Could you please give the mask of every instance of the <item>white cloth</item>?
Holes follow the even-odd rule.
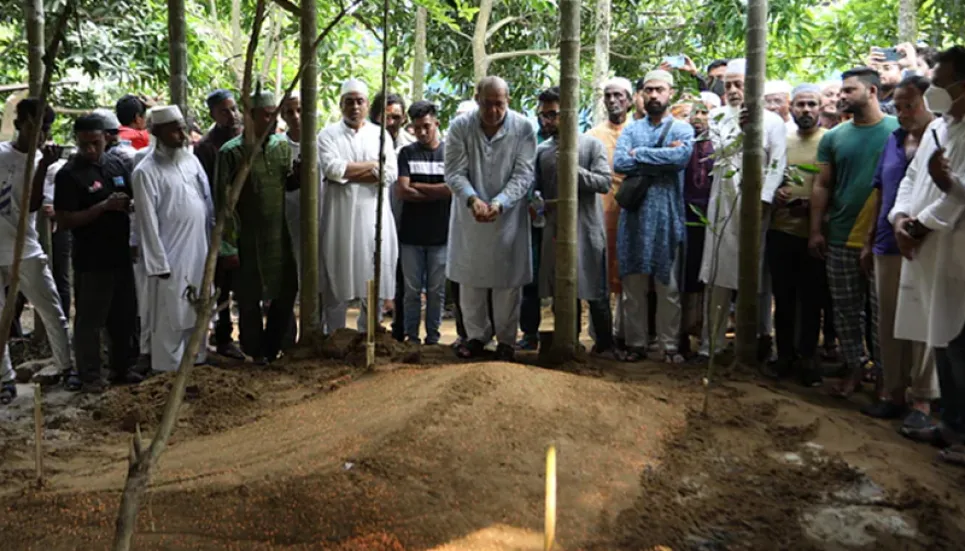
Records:
[[[498,344],[515,345],[519,323],[521,296],[521,288],[497,289],[492,289],[492,324],[489,315],[489,293],[487,289],[461,286],[459,294],[460,305],[467,334],[468,340],[477,340],[485,344],[489,343],[495,335]]]
[[[739,276],[738,261],[739,256],[741,169],[742,155],[740,151],[731,155],[718,158],[715,162],[712,187],[707,215],[710,225],[705,241],[699,278],[703,282],[730,289],[737,289]],[[765,110],[763,114],[765,163],[763,184],[759,200],[770,204],[783,179],[786,163],[786,126],[780,116]],[[725,151],[742,133],[739,121],[740,110],[728,106],[712,111],[709,116],[710,122],[709,135],[717,152]],[[764,239],[760,244],[763,251]],[[763,252],[760,258],[763,266]]]
[[[965,219],[962,215],[965,210],[965,139],[965,122],[950,123],[942,118],[937,118],[925,132],[919,148],[900,185],[895,204],[888,216],[893,225],[897,214],[902,213],[915,218],[932,231],[923,241],[913,260],[903,260],[894,331],[896,338],[924,342],[930,347],[942,348],[961,333],[965,322]],[[933,130],[937,133],[957,183],[947,195],[934,185],[928,171],[928,161],[937,148],[932,135]]]
[[[367,282],[375,276],[373,263],[376,237],[377,205],[379,194],[378,185],[348,182],[344,177],[349,162],[375,162],[379,161],[380,127],[366,122],[356,131],[343,122],[338,122],[323,129],[318,136],[319,160],[320,172],[326,180],[323,213],[324,228],[321,233],[322,253],[325,275],[324,279],[330,293],[327,297],[339,302],[367,297]],[[399,253],[395,223],[391,211],[389,196],[391,183],[397,179],[397,162],[391,137],[386,132],[384,152],[385,159],[382,192],[381,275],[378,292],[380,298],[394,297],[396,267]]]
[[[522,287],[533,280],[530,220],[526,201],[522,200],[533,186],[536,137],[532,124],[522,115],[509,110],[501,127],[492,138],[487,138],[483,132],[478,110],[452,121],[446,141],[445,161],[446,183],[453,191],[447,261],[447,278],[467,287],[487,289]],[[477,223],[466,203],[473,195],[486,202],[498,202],[504,209],[493,222]]]
[[[152,368],[158,371],[175,371],[180,363],[180,354],[175,352],[183,349],[185,333],[194,327],[196,314],[185,293],[188,286],[194,286],[199,294],[203,277],[213,210],[208,181],[201,163],[185,149],[173,154],[158,148],[135,169],[133,176],[133,189],[139,212],[137,229],[145,272],[148,277],[148,315],[152,329]],[[160,349],[169,353],[156,355]],[[158,277],[165,274],[171,275],[165,279]]]
[[[55,187],[55,178],[60,169],[66,164],[67,160],[65,159],[60,159],[51,165],[48,169],[45,179],[43,195],[43,205],[54,205]]]
[[[20,215],[20,206],[23,191],[27,154],[17,151],[11,142],[0,142],[0,266],[13,266],[14,251]],[[22,255],[22,259],[35,258],[43,255],[36,229],[36,213],[29,213]],[[35,170],[39,168],[41,156],[39,150],[35,156]],[[27,184],[28,189],[32,189],[32,182]]]

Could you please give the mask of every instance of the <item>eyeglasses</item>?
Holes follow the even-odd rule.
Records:
[[[548,111],[544,112],[540,112],[538,117],[548,120],[553,120],[559,117],[560,113],[557,111]]]

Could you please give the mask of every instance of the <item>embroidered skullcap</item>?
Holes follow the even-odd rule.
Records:
[[[721,107],[722,104],[719,96],[713,92],[705,91],[700,93],[700,100],[709,110]]]
[[[780,80],[778,81],[766,81],[764,89],[764,95],[783,94],[790,96],[792,92],[792,86],[786,81]]]
[[[340,98],[352,93],[357,93],[366,98],[368,98],[369,92],[368,87],[361,81],[355,78],[346,80],[342,85],[341,88]]]
[[[234,99],[234,95],[231,91],[224,89],[217,89],[208,94],[206,98],[206,104],[209,109],[213,109],[222,102],[229,99]]]
[[[805,83],[799,85],[793,89],[791,96],[793,98],[800,94],[805,93],[810,93],[820,95],[822,90],[821,86],[816,84],[810,83]]]
[[[622,77],[612,77],[604,83],[603,89],[611,87],[615,87],[625,91],[628,96],[633,96],[633,91],[631,82],[627,79]]]
[[[163,106],[152,108],[151,113],[151,117],[152,125],[161,125],[173,122],[183,122],[184,119],[180,109],[177,105],[172,105],[168,106]]]
[[[652,81],[656,81],[663,82],[667,83],[670,87],[674,87],[674,80],[672,75],[668,71],[657,69],[649,72],[645,75],[644,79],[644,83]]]
[[[737,58],[729,61],[726,67],[725,74],[745,75],[746,71],[746,59],[742,58]]]

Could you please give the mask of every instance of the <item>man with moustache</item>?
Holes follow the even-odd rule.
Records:
[[[213,221],[213,208],[207,178],[199,161],[188,150],[188,138],[183,117],[178,106],[156,107],[152,112],[152,133],[156,140],[154,150],[138,165],[133,174],[134,201],[138,206],[137,229],[145,271],[148,278],[146,311],[151,317],[151,368],[159,372],[173,371],[178,368],[195,324],[196,312],[184,293],[189,285],[200,291],[208,249],[209,231]],[[206,351],[202,346],[195,361],[203,361]]]
[[[656,317],[658,338],[666,361],[670,363],[682,363],[683,359],[678,350],[680,316],[678,263],[685,235],[683,198],[681,192],[685,167],[692,153],[694,133],[690,124],[674,119],[669,112],[674,83],[673,75],[663,70],[653,70],[644,77],[641,92],[645,99],[647,118],[633,122],[619,138],[614,156],[614,170],[627,175],[639,175],[648,187],[641,204],[631,211],[624,207],[620,215],[618,235],[618,254],[625,301],[627,361],[639,361],[645,357],[648,344],[648,295],[651,275],[655,279],[658,302]],[[670,178],[659,178],[653,175],[655,171],[670,173]]]
[[[767,236],[766,259],[771,271],[775,308],[775,329],[778,355],[775,371],[780,378],[795,373],[804,386],[817,386],[821,384],[820,363],[815,354],[820,326],[821,290],[823,279],[824,263],[809,254],[808,247],[809,224],[808,217],[808,203],[815,175],[798,167],[816,164],[818,144],[827,130],[818,126],[821,101],[819,85],[801,84],[792,91],[791,114],[796,124],[796,130],[788,134],[787,145],[788,170],[783,182],[775,195],[773,216]]]

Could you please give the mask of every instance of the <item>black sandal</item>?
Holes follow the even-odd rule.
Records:
[[[646,357],[645,354],[641,353],[639,349],[629,349],[624,357],[624,361],[628,363],[634,363],[639,362],[647,358]]]
[[[83,383],[79,373],[76,369],[72,369],[67,372],[64,382],[65,389],[71,392],[77,392],[82,389]]]
[[[6,382],[0,383],[0,404],[5,405],[10,404],[17,396],[16,381],[8,381]]]
[[[469,340],[469,341],[461,343],[455,348],[456,356],[461,359],[471,359],[480,356],[484,350],[484,345],[479,340]]]

